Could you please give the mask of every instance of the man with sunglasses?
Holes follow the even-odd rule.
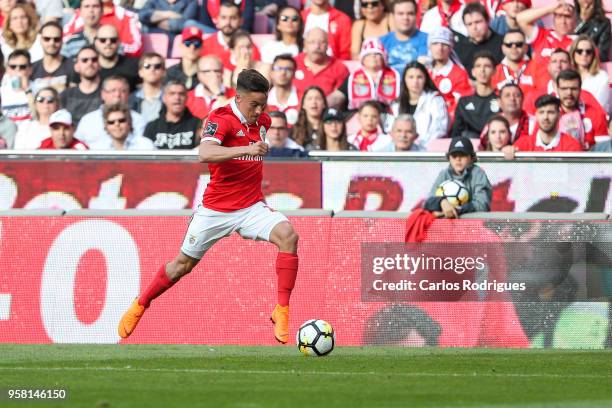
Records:
[[[49,124],[51,136],[41,142],[39,149],[64,149],[87,150],[88,146],[74,136],[75,127],[73,123],[71,114],[66,109],[60,109],[52,114],[49,118]]]
[[[17,49],[9,55],[6,67],[6,72],[2,80],[0,89],[2,114],[17,123],[31,118],[31,108],[33,100],[32,93],[30,86],[31,65],[29,52],[25,50],[21,50]]]
[[[496,71],[492,79],[493,87],[499,90],[507,84],[512,83],[519,85],[525,93],[524,87],[535,86],[534,79],[528,69],[530,62],[527,56],[528,46],[525,41],[525,35],[519,30],[512,29],[505,33],[502,45],[502,51],[505,57],[496,67]]]
[[[91,150],[112,150],[116,151],[129,150],[142,150],[146,151],[155,150],[152,142],[141,135],[137,135],[133,133],[131,112],[126,104],[118,102],[103,107],[102,112],[103,125],[105,133],[110,137],[103,139],[98,139],[90,144]]]
[[[79,76],[79,81],[77,86],[68,88],[60,94],[60,98],[61,106],[69,111],[75,124],[79,123],[81,118],[86,114],[99,108],[101,102],[100,87],[101,81],[99,72],[100,68],[98,61],[98,54],[94,47],[90,45],[82,48],[76,56],[75,60],[74,69],[75,73]]]
[[[62,27],[56,21],[50,21],[42,25],[39,31],[39,36],[43,51],[43,58],[33,63],[31,76],[32,82],[32,87],[34,94],[38,90],[50,86],[54,88],[60,93],[68,87],[69,82],[69,78],[73,71],[73,61],[61,55],[62,43]]]
[[[223,80],[223,66],[221,61],[216,55],[207,55],[200,58],[197,63],[198,69],[197,77],[198,83],[195,88],[188,92],[186,105],[190,112],[196,117],[200,119],[206,118],[211,110],[226,105],[235,94],[235,89],[224,87]]]
[[[192,26],[183,29],[181,34],[182,40],[180,45],[181,51],[181,61],[167,70],[166,77],[166,81],[175,80],[183,82],[189,91],[197,86],[197,73],[198,69],[197,62],[201,54],[203,41],[202,42],[203,33],[199,28]]]
[[[131,93],[136,89],[137,85],[140,81],[138,74],[138,59],[119,54],[119,36],[116,27],[109,25],[103,25],[99,27],[94,40],[94,45],[99,54],[100,74],[102,80],[113,75],[123,76],[128,81],[130,88]]]
[[[150,122],[158,118],[162,105],[162,84],[165,77],[165,61],[162,56],[154,52],[145,52],[139,60],[138,70],[138,74],[142,80],[142,87],[131,93],[128,100],[128,104],[131,109],[141,114],[145,123]]]

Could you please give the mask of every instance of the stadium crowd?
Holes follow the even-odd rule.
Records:
[[[268,107],[273,122],[267,134],[271,156],[304,157],[310,150],[345,151],[446,151],[451,137],[470,137],[477,149],[502,152],[509,159],[518,151],[612,151],[610,116],[612,105],[606,64],[610,53],[611,25],[600,0],[548,0],[535,7],[530,0],[499,0],[495,1],[429,0],[241,0],[114,0],[0,0],[0,48],[1,86],[0,147],[8,149],[61,149],[124,150],[192,149],[198,146],[202,126],[211,110],[232,102],[237,75],[244,69],[255,68],[270,80]]]

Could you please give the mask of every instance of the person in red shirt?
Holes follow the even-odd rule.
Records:
[[[198,84],[193,89],[188,92],[187,97],[186,106],[195,117],[202,119],[207,117],[210,111],[218,107],[226,105],[235,94],[234,88],[225,87],[223,83],[223,66],[220,59],[217,56],[211,55],[200,57],[197,64],[198,69],[197,74]]]
[[[122,54],[131,57],[139,57],[143,50],[142,35],[139,26],[138,15],[120,6],[114,5],[112,0],[100,0],[100,3],[103,8],[103,13],[100,21],[100,25],[112,25],[116,27],[118,32],[121,46],[120,50]],[[64,37],[68,37],[83,30],[84,26],[84,21],[80,14],[80,10],[77,10],[69,22],[64,27]]]
[[[326,32],[328,36],[328,44],[333,57],[343,60],[351,60],[351,33],[352,21],[347,15],[330,5],[328,0],[312,0],[310,7],[302,11],[302,17],[305,25],[304,31],[305,33],[316,27],[320,28]]]
[[[316,85],[320,87],[328,97],[328,101],[332,107],[337,105],[331,100],[344,100],[344,97],[340,91],[333,95],[343,83],[349,75],[349,71],[342,62],[333,57],[329,57],[326,53],[327,47],[327,35],[321,28],[313,28],[305,35],[304,52],[299,54],[296,58],[297,68],[295,75],[294,85],[301,94],[310,86]]]
[[[88,150],[88,146],[84,143],[74,137],[75,127],[73,123],[71,113],[64,109],[62,109],[53,113],[49,118],[49,128],[50,126],[51,137],[44,139],[38,149],[63,149]]]
[[[525,35],[519,30],[509,30],[504,36],[502,44],[502,51],[505,57],[496,67],[496,71],[492,79],[493,86],[499,91],[503,86],[509,83],[515,83],[522,87],[531,87],[535,85],[533,76],[527,70],[530,64],[527,56],[528,46],[525,40]]]
[[[532,8],[524,10],[517,15],[517,21],[533,51],[532,55],[532,59],[536,69],[536,75],[544,73],[549,59],[553,51],[558,48],[569,50],[573,40],[574,35],[571,35],[576,27],[576,15],[573,0],[555,0],[552,4],[537,8]],[[541,18],[553,12],[553,30],[546,29],[538,26],[537,21]]]
[[[561,103],[559,99],[551,95],[542,95],[536,101],[536,118],[537,126],[534,132],[530,135],[519,138],[513,145],[514,151],[525,152],[533,151],[546,152],[572,151],[575,152],[584,151],[578,141],[572,137],[559,131],[558,127],[560,118],[560,107]]]
[[[243,22],[240,7],[236,4],[232,2],[222,2],[220,6],[215,25],[218,31],[214,34],[204,40],[201,53],[202,56],[212,54],[218,56],[223,61],[229,61],[230,57],[230,52],[229,43],[232,36],[241,26]],[[261,58],[259,50],[253,43],[253,53],[252,58],[258,62]]]
[[[266,140],[266,133],[271,125],[270,116],[264,112],[268,97],[269,83],[265,77],[255,70],[249,69],[240,73],[237,82],[237,94],[230,104],[212,111],[204,126],[203,137],[199,149],[199,161],[208,164],[211,177],[202,202],[191,220],[179,254],[174,260],[162,266],[153,280],[128,309],[119,323],[118,332],[123,339],[130,336],[152,300],[159,296],[172,286],[183,276],[191,272],[206,252],[220,239],[236,231],[244,238],[272,242],[279,248],[276,264],[278,291],[278,302],[270,318],[274,324],[274,336],[280,343],[287,343],[289,336],[289,299],[296,280],[298,265],[297,245],[298,235],[283,214],[270,208],[265,204],[261,186],[263,175],[263,158],[269,150]]]

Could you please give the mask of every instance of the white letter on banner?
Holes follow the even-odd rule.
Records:
[[[41,285],[41,316],[48,335],[55,343],[116,343],[120,340],[116,328],[122,315],[140,291],[140,264],[137,246],[130,234],[121,225],[105,220],[87,220],[71,225],[61,232],[52,244],[45,263]],[[77,318],[74,301],[74,284],[80,258],[88,251],[97,248],[104,256],[107,268],[107,287],[103,309],[97,320],[91,324],[84,324]]]
[[[15,201],[17,197],[17,185],[13,179],[3,174],[0,174],[0,210],[4,210],[12,208]]]

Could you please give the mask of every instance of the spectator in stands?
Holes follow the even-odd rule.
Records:
[[[61,22],[63,17],[64,7],[64,0],[30,0],[35,6],[36,11],[40,17],[40,20],[43,24],[47,22]]]
[[[590,103],[585,99],[581,97],[581,77],[576,71],[570,70],[565,70],[560,73],[556,79],[557,91],[559,96],[561,107],[561,117],[559,121],[559,128],[561,132],[569,135],[577,139],[586,151],[595,143],[596,138],[603,136],[607,136],[607,123],[606,114],[597,102]]]
[[[32,150],[38,148],[43,140],[51,136],[49,124],[50,116],[59,109],[59,96],[57,91],[52,87],[47,87],[38,90],[34,99],[34,108],[32,114],[32,119],[23,121],[19,125],[15,138],[15,143],[14,148],[20,150]]]
[[[433,29],[428,36],[429,51],[432,59],[431,66],[428,71],[436,87],[443,97],[446,103],[449,116],[449,123],[453,123],[456,106],[460,97],[467,96],[474,92],[469,80],[468,74],[459,61],[453,50],[454,44],[454,35],[451,30],[445,27],[439,27]]]
[[[166,76],[166,80],[178,80],[184,82],[188,90],[194,89],[197,84],[197,63],[202,51],[202,31],[198,28],[191,26],[183,29],[182,34],[182,41],[180,45],[181,53],[181,60],[179,64],[174,65],[167,70]]]
[[[30,54],[30,58],[32,62],[40,60],[43,56],[43,51],[38,33],[38,16],[34,8],[29,4],[25,4],[17,3],[10,11],[2,27],[1,50],[4,55],[8,55],[17,49],[27,50]]]
[[[164,85],[163,94],[163,102],[164,106],[160,115],[157,119],[147,124],[144,132],[144,136],[152,141],[154,145],[157,149],[167,150],[182,149],[191,149],[195,148],[199,145],[200,139],[196,131],[200,125],[201,121],[192,115],[190,111],[186,107],[185,103],[187,99],[187,90],[184,84],[179,81],[173,80],[168,82]]]
[[[321,28],[314,28],[306,33],[305,40],[304,52],[298,55],[296,59],[297,67],[294,83],[299,92],[304,92],[306,88],[313,85],[317,85],[323,90],[325,95],[329,95],[328,103],[332,106],[337,106],[341,102],[343,97],[340,92],[335,92],[342,84],[348,76],[349,72],[342,62],[334,57],[331,57],[326,54],[327,46],[327,35]]]
[[[489,27],[489,16],[484,6],[478,2],[467,3],[463,11],[463,21],[466,27],[468,35],[466,36],[460,35],[455,47],[455,49],[462,63],[472,79],[472,68],[475,61],[475,55],[482,51],[489,51],[493,58],[493,67],[502,60],[504,56],[501,50],[503,37],[493,31]]]
[[[270,147],[268,156],[273,157],[306,157],[307,155],[304,148],[289,138],[289,132],[286,114],[281,111],[270,111],[271,125],[266,135],[266,139]]]
[[[393,115],[403,114],[407,113],[413,115],[417,125],[417,132],[419,136],[418,143],[425,149],[430,140],[446,137],[449,129],[449,118],[446,104],[443,97],[441,96],[426,69],[421,63],[414,61],[406,66],[402,79],[399,98],[392,106]]]
[[[202,50],[202,55],[212,54],[220,57],[222,61],[227,61],[230,57],[230,51],[229,42],[232,36],[241,26],[244,20],[241,14],[241,6],[244,10],[245,6],[244,2],[240,5],[230,1],[222,1],[220,7],[217,3],[218,16],[216,20],[215,26],[218,30],[216,34],[209,37],[205,40]],[[253,47],[253,59],[260,60],[260,53],[257,47]],[[209,8],[219,0],[206,2]],[[250,28],[244,28],[245,30],[250,31]]]
[[[360,128],[357,133],[348,136],[349,143],[355,146],[361,151],[375,151],[387,145],[391,142],[391,138],[381,130],[381,126],[382,106],[377,102],[372,100],[366,102],[361,105],[357,114]]]
[[[162,105],[162,85],[165,75],[165,59],[159,54],[152,52],[146,52],[140,57],[138,68],[138,74],[142,81],[142,87],[130,94],[128,101],[131,110],[133,110],[141,114],[144,122],[148,123],[158,118]]]
[[[534,79],[534,87],[524,86],[522,88],[525,95],[524,109],[530,114],[535,114],[535,101],[540,95],[547,94],[556,95],[556,79],[560,72],[571,68],[571,60],[568,51],[560,48],[554,50],[549,58],[545,74],[536,74],[534,67],[536,63],[531,63],[527,71]]]
[[[549,5],[524,10],[517,15],[517,21],[527,40],[532,49],[532,58],[536,68],[535,75],[545,74],[547,62],[552,52],[559,47],[568,51],[573,41],[570,36],[576,27],[576,17],[574,3],[568,3],[564,0],[557,0]],[[539,27],[535,21],[553,12],[553,30]]]
[[[114,150],[118,151],[125,150],[154,150],[155,148],[151,140],[140,135],[132,133],[132,124],[131,113],[128,106],[123,103],[115,103],[103,106],[103,116],[104,130],[110,137],[102,139],[98,139],[89,146],[93,150]]]
[[[79,123],[76,132],[76,136],[90,146],[94,146],[99,141],[108,141],[110,136],[105,130],[103,116],[104,108],[117,103],[127,105],[129,97],[129,86],[125,78],[118,76],[109,76],[102,82],[101,93],[102,105],[98,105],[97,109],[85,115]],[[133,131],[134,136],[142,136],[146,123],[140,114],[135,111],[130,111],[130,131]]]
[[[460,98],[455,114],[455,121],[452,127],[451,133],[451,137],[463,136],[469,138],[478,138],[489,118],[499,112],[499,102],[492,86],[491,81],[495,68],[495,58],[489,51],[482,51],[475,54],[473,66],[471,73],[475,80],[475,93],[470,96]]]
[[[255,69],[268,78],[270,74],[270,65],[256,60],[254,56],[254,45],[249,33],[243,30],[237,30],[232,36],[229,42],[230,50],[230,54],[227,60],[221,59],[225,68],[224,79],[224,84],[229,87],[235,88],[238,76],[244,69]]]
[[[68,25],[64,26],[64,45],[61,51],[64,56],[70,58],[75,57],[84,46],[93,44],[94,39],[102,17],[102,0],[81,0],[80,8],[72,17],[71,22],[75,22],[73,26]],[[70,111],[76,124],[79,120],[74,117],[74,112]]]
[[[84,14],[83,9],[86,5],[90,7],[98,3],[101,8],[101,17],[99,21],[99,25],[112,25],[117,28],[120,42],[120,53],[126,56],[135,57],[139,57],[142,51],[143,46],[142,37],[139,26],[138,15],[120,6],[114,4],[112,0],[82,0],[80,8],[65,26],[64,31],[65,36],[70,36],[76,34],[88,25],[87,18]],[[93,33],[88,33],[88,39],[93,39]]]
[[[313,141],[311,145],[306,147],[310,150],[341,151],[349,151],[347,150],[357,151],[360,149],[348,142],[345,120],[341,112],[333,108],[329,108],[324,113],[322,118],[323,128],[322,137],[319,138]]]
[[[304,32],[306,33],[315,28],[319,28],[328,34],[327,40],[329,48],[327,51],[333,57],[343,60],[347,60],[351,59],[351,27],[352,21],[346,14],[331,6],[329,0],[311,0],[310,6],[302,11],[302,16],[305,25]]]
[[[256,16],[263,16],[267,18],[268,22],[265,32],[274,32],[274,24],[280,10],[287,5],[287,0],[254,0],[254,7]]]
[[[504,116],[500,115],[495,115],[489,119],[486,126],[485,141],[485,145],[481,147],[486,151],[495,152],[501,152],[508,161],[514,159],[514,154],[515,150],[511,145],[511,138],[512,134],[510,128],[510,124]]]
[[[507,83],[499,92],[499,104],[501,115],[508,121],[511,134],[510,143],[512,143],[521,137],[526,136],[532,133],[535,127],[535,119],[531,116],[527,114],[523,108],[523,103],[524,97],[521,89],[517,84],[511,83]]]
[[[5,116],[0,111],[0,149],[13,149],[14,147],[17,128],[14,122]]]
[[[436,217],[457,218],[463,214],[473,212],[490,212],[492,197],[492,188],[487,176],[483,170],[475,164],[477,158],[471,141],[464,137],[455,137],[451,141],[447,155],[449,166],[440,172],[432,186],[430,194],[423,206],[426,210],[433,212]],[[462,182],[470,193],[469,200],[466,204],[460,205],[451,204],[446,198],[436,195],[436,191],[441,183],[448,180],[456,180]]]
[[[78,139],[74,137],[74,131],[75,129],[71,114],[66,109],[62,109],[55,112],[50,116],[49,121],[50,132],[51,136],[43,140],[38,148],[41,149],[64,149],[85,150],[89,149],[87,145]]]
[[[441,27],[448,28],[457,33],[467,36],[467,30],[462,18],[465,5],[459,0],[437,0],[437,5],[426,11],[423,16],[420,27],[423,32],[429,34],[435,29]]]
[[[359,2],[361,18],[354,21],[352,25],[351,36],[351,59],[356,60],[361,60],[361,52],[364,41],[371,38],[384,36],[392,30],[392,20],[391,16],[386,9],[386,2],[382,0],[363,0]]]
[[[285,119],[291,128],[296,122],[298,117],[299,101],[299,95],[297,89],[293,84],[296,67],[296,61],[288,54],[283,54],[276,57],[272,65],[271,78],[271,88],[268,94],[268,111],[280,111],[284,113]]]
[[[5,21],[8,20],[8,15],[11,9],[17,4],[17,0],[0,0],[0,26],[3,26]]]
[[[2,80],[0,88],[1,102],[2,114],[17,123],[31,118],[32,94],[30,86],[30,76],[32,70],[28,51],[19,49],[14,51],[9,55],[6,67],[6,72]]]
[[[595,43],[592,39],[584,33],[576,38],[569,51],[573,67],[580,74],[582,82],[582,89],[591,93],[597,100],[606,112],[610,112],[609,91],[609,78],[608,73],[600,68],[600,63]]]
[[[523,10],[531,8],[532,4],[531,0],[502,0],[502,8],[505,13],[495,16],[491,22],[491,29],[500,35],[504,35],[511,30],[520,30],[516,17]]]
[[[52,86],[59,92],[64,91],[68,86],[70,76],[74,69],[72,60],[61,55],[62,41],[62,28],[56,21],[49,21],[43,25],[39,31],[43,54],[42,59],[33,63],[31,79],[32,79],[32,88],[34,92],[42,88]]]
[[[282,8],[276,17],[276,41],[268,42],[265,47],[261,50],[261,58],[264,63],[272,64],[276,56],[284,54],[288,54],[295,57],[303,50],[303,42],[304,24],[298,9],[292,6],[287,6]]]
[[[235,90],[224,86],[223,81],[223,67],[221,61],[217,56],[210,55],[199,58],[197,75],[198,81],[196,87],[188,92],[186,105],[193,115],[199,119],[203,119],[207,117],[210,111],[219,107],[226,105],[235,94]]]
[[[226,16],[223,9],[231,7],[235,8],[238,12],[240,23],[236,25],[234,30],[240,28],[252,33],[255,16],[254,0],[235,0],[231,1],[225,0],[207,0],[200,8],[198,20],[198,27],[204,32],[210,33],[216,31],[210,27],[215,27],[221,32],[220,24],[223,25],[222,21]],[[210,52],[220,56],[216,52]]]
[[[403,74],[406,64],[416,60],[418,57],[427,55],[427,34],[417,29],[416,22],[416,16],[417,8],[415,0],[394,0],[391,5],[391,9],[393,20],[394,30],[379,38],[387,52],[389,65],[401,74]]]
[[[124,56],[119,54],[119,39],[117,29],[111,25],[101,25],[98,30],[95,37],[94,42],[95,47],[99,54],[100,74],[102,80],[110,76],[115,75],[121,76],[125,78],[130,86],[130,91],[134,91],[139,80],[138,73],[138,58]]]
[[[408,114],[401,114],[394,118],[390,133],[391,141],[385,145],[375,149],[372,151],[383,152],[388,152],[411,151],[411,152],[422,151],[423,149],[416,141],[418,137],[416,121],[412,115]]]
[[[140,21],[146,28],[148,32],[166,32],[172,34],[177,34],[182,31],[188,20],[196,20],[198,12],[198,2],[190,0],[147,0],[143,7],[138,12],[138,16]]]
[[[519,138],[513,145],[514,151],[540,151],[544,152],[565,151],[583,151],[582,146],[575,138],[560,131],[558,127],[561,115],[560,110],[561,103],[559,99],[551,95],[542,95],[535,101],[536,111],[537,130],[531,136]]]
[[[100,68],[98,60],[98,54],[94,47],[90,45],[82,48],[76,56],[74,67],[74,71],[79,77],[79,81],[77,87],[68,88],[60,94],[60,98],[61,106],[70,112],[74,123],[78,124],[83,116],[88,113],[94,111],[99,107],[101,102],[100,93],[100,87],[101,81],[99,72]]]
[[[379,39],[375,38],[369,38],[363,42],[361,54],[361,67],[350,74],[347,80],[340,89],[345,99],[348,99],[348,110],[359,109],[365,101],[373,100],[377,101],[388,108],[391,104],[399,95],[401,79],[399,73],[394,69],[388,66],[386,62],[386,52]]]
[[[599,57],[602,62],[607,62],[609,58],[610,43],[611,35],[611,25],[610,21],[607,17],[600,0],[576,0],[577,25],[573,34],[586,34],[594,41],[599,52]]]
[[[504,55],[504,59],[497,65],[495,74],[492,79],[492,84],[495,89],[499,90],[505,85],[509,83],[515,83],[521,86],[534,86],[534,79],[527,70],[529,63],[529,59],[527,56],[528,46],[526,43],[524,34],[519,30],[511,29],[504,34],[502,46],[502,51]]]
[[[292,130],[292,138],[296,143],[305,148],[313,144],[313,141],[320,140],[323,135],[323,130],[322,121],[323,113],[328,107],[325,95],[322,89],[315,85],[307,88],[303,93],[297,121]]]

